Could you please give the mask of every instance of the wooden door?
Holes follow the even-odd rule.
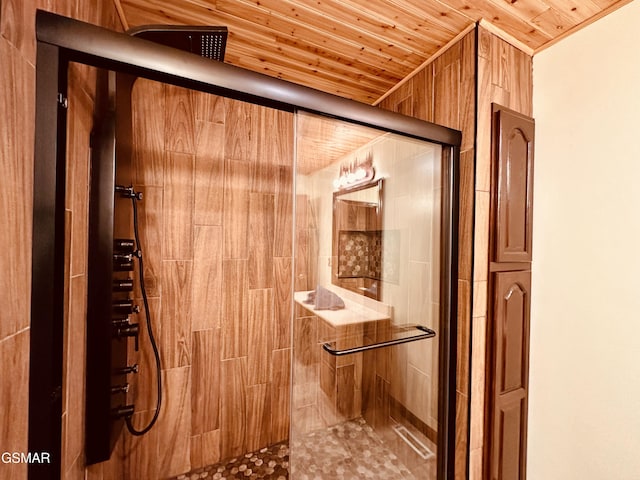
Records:
[[[494,185],[493,192],[494,236],[492,262],[531,262],[531,235],[533,196],[534,123],[533,119],[494,104],[494,141],[493,145],[494,159]]]
[[[530,294],[531,271],[502,271],[493,274],[493,289],[494,295],[492,331],[493,335],[493,359],[492,363],[493,381],[491,385],[490,420],[491,424],[489,453],[490,475],[491,480],[525,480],[528,384]]]

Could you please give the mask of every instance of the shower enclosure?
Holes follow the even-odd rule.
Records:
[[[448,298],[447,238],[443,235],[451,220],[445,182],[449,161],[438,144],[300,111],[296,116],[296,248],[294,285],[292,425],[291,430],[291,471],[294,478],[351,478],[355,471],[360,478],[408,478],[435,479],[440,451],[439,425],[446,398],[439,395],[441,352],[448,348],[441,341],[449,319]]]
[[[129,478],[167,478],[278,445],[289,446],[289,478],[407,478],[436,479],[453,478],[455,422],[458,132],[50,14],[38,13],[37,117],[34,239],[56,239],[35,244],[32,314],[32,371],[30,451],[55,451],[59,435],[60,405],[44,401],[61,382],[61,334],[63,311],[60,300],[61,260],[64,256],[64,113],[47,97],[65,92],[67,64],[77,61],[140,80],[128,83],[128,107],[113,101],[110,110],[116,118],[114,155],[101,157],[118,179],[145,195],[140,207],[140,230],[150,301],[158,326],[165,400],[155,433],[140,439],[124,471]],[[132,387],[121,402],[136,405],[133,423],[143,425],[155,405],[148,346],[137,352],[129,345],[127,363],[139,362],[141,372],[126,378]],[[108,410],[102,426],[117,438]],[[107,202],[116,218],[120,212],[112,197]],[[29,470],[35,479],[44,470],[36,464]],[[88,363],[87,378],[97,374]],[[97,432],[87,428],[87,440]]]

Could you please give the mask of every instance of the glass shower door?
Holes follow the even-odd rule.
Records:
[[[447,169],[442,147],[433,143],[299,111],[296,115],[296,188],[292,406],[290,448],[291,475],[293,479],[410,478],[425,480],[438,478],[440,429],[446,414],[441,387],[444,349],[441,333],[449,320],[447,251],[451,247],[442,239],[449,217],[445,176]]]

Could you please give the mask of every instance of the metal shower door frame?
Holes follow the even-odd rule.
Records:
[[[69,63],[74,62],[292,112],[303,110],[397,133],[442,145],[450,160],[447,175],[448,198],[444,199],[452,213],[444,234],[450,247],[446,259],[449,265],[446,298],[450,320],[441,333],[441,341],[446,347],[441,374],[440,403],[441,415],[446,421],[439,430],[438,470],[442,479],[452,479],[454,475],[457,302],[458,172],[461,132],[306,87],[226,64],[48,12],[38,10],[36,16],[37,55],[36,64],[36,107],[33,202],[33,224],[29,394],[29,433],[28,448],[30,452],[50,452],[51,464],[30,463],[28,470],[30,479],[58,479],[61,473],[62,396],[64,296],[67,76]]]

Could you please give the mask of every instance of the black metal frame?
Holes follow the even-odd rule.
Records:
[[[52,464],[29,464],[29,479],[60,478],[62,387],[62,347],[65,239],[66,108],[67,70],[71,61],[289,111],[305,110],[441,144],[445,155],[449,157],[446,170],[449,196],[446,200],[452,214],[443,230],[447,243],[450,269],[442,301],[448,308],[449,319],[439,337],[446,350],[441,373],[440,404],[446,423],[439,431],[438,461],[441,478],[451,479],[454,474],[457,287],[457,243],[458,167],[461,132],[253,72],[51,13],[38,10],[36,16],[37,53],[36,74],[36,123],[34,173],[30,379],[29,408],[29,451],[50,451]]]

